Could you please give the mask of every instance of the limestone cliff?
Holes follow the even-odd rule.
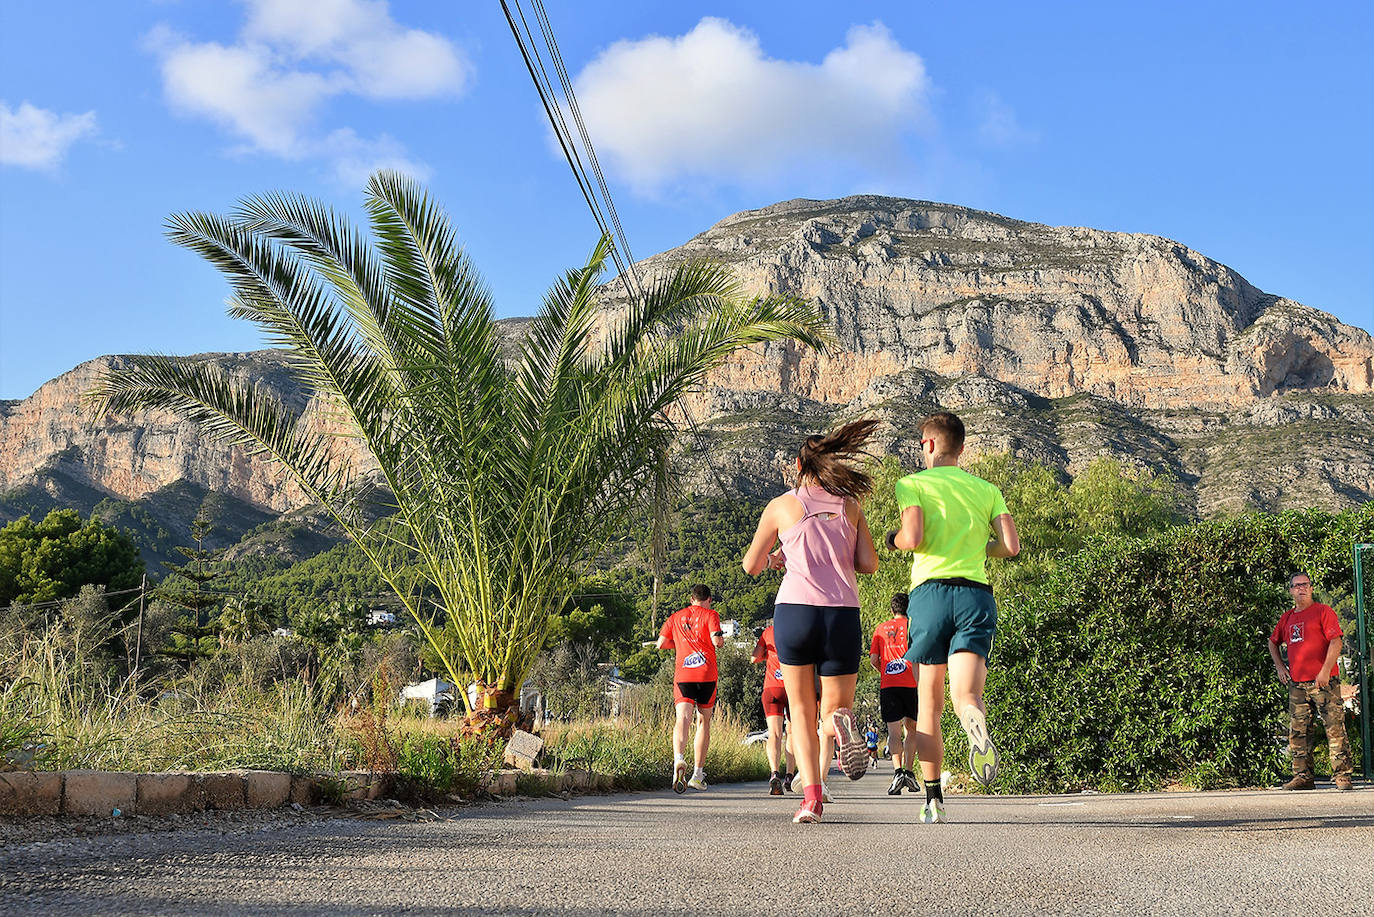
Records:
[[[1103,452],[1171,472],[1189,487],[1199,513],[1313,504],[1339,506],[1370,499],[1374,489],[1374,347],[1369,334],[1304,305],[1262,292],[1227,267],[1168,239],[1027,223],[951,205],[867,196],[831,201],[792,201],[729,217],[684,245],[640,263],[646,273],[692,257],[729,262],[747,291],[792,293],[816,301],[832,321],[839,346],[829,355],[802,354],[787,346],[758,347],[718,373],[690,403],[709,457],[698,485],[768,491],[802,433],[862,411],[883,417],[884,447],[912,461],[910,432],[920,413],[943,405],[967,415],[975,451],[1009,449],[1071,470]],[[208,441],[190,425],[164,415],[94,419],[82,397],[120,357],[103,357],[63,374],[20,402],[0,402],[0,494],[46,492],[51,502],[85,504],[102,495],[134,500],[186,481],[277,513],[301,506],[303,496],[266,462]],[[277,351],[206,355],[322,418]],[[0,500],[0,517],[24,511],[23,500]],[[607,288],[608,315],[623,301],[614,283]]]

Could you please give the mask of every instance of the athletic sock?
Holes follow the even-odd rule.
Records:
[[[822,794],[823,788],[822,784],[814,784],[803,788],[804,801],[814,802],[818,803],[822,801]]]
[[[679,764],[685,764],[685,756],[681,754],[675,754],[674,763],[675,767]]]
[[[695,767],[693,774],[693,779],[704,779],[705,775],[704,769],[700,767]]]
[[[937,800],[943,802],[942,788],[939,779],[935,780],[926,781],[927,803]]]

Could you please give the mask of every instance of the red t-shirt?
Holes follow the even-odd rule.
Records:
[[[881,674],[880,688],[897,687],[917,687],[915,671],[911,663],[903,658],[908,648],[908,618],[897,616],[877,626],[870,645],[870,655],[878,654]]]
[[[665,641],[665,647],[676,649],[675,682],[712,682],[718,679],[716,648],[711,638],[722,633],[720,620],[716,611],[702,606],[692,605],[675,612],[663,624],[660,635]]]
[[[783,687],[782,673],[775,643],[773,625],[768,625],[759,637],[752,654],[753,662],[763,661],[765,666],[764,691]]]
[[[1270,638],[1275,644],[1287,644],[1289,673],[1293,681],[1300,682],[1314,681],[1320,673],[1331,640],[1344,635],[1333,609],[1326,605],[1314,602],[1304,610],[1290,609],[1282,615]],[[1332,677],[1339,675],[1338,666],[1333,666]]]

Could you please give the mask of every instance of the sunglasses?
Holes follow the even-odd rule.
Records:
[[[1312,583],[1308,582],[1297,582],[1290,585],[1290,589],[1310,588]]]

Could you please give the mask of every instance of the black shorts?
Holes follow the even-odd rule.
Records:
[[[851,606],[820,606],[805,604],[777,603],[774,614],[774,638],[780,662],[785,665],[815,665],[819,676],[838,676],[854,674],[859,671],[862,636],[859,608]]]
[[[712,708],[715,704],[717,685],[716,681],[707,682],[675,682],[675,703],[691,703],[702,709]]]
[[[918,697],[916,687],[896,687],[880,688],[879,704],[881,717],[884,723],[897,723],[905,719],[916,720],[918,707]]]

